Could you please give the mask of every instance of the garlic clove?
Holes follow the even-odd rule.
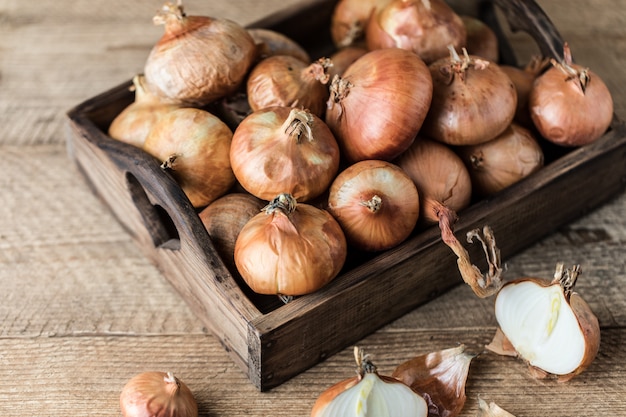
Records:
[[[555,278],[552,282],[535,278],[521,278],[505,284],[496,297],[495,306],[495,315],[503,335],[520,357],[528,363],[534,376],[539,377],[550,375],[559,376],[559,381],[565,381],[578,374],[590,364],[597,354],[600,340],[600,331],[598,322],[590,308],[578,294],[572,292],[575,280],[580,271],[578,266],[571,271],[563,271],[562,263],[558,265]],[[497,347],[506,346],[506,340],[500,344],[496,341],[486,347],[499,354]]]
[[[476,416],[479,417],[515,417],[514,415],[503,409],[493,402],[488,403],[479,397],[478,401],[479,405],[479,410]]]

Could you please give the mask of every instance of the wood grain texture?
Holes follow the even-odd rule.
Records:
[[[352,353],[349,347],[269,393],[258,393],[161,274],[138,249],[127,232],[91,192],[65,154],[65,111],[80,102],[127,80],[140,69],[152,43],[161,33],[149,22],[160,1],[146,0],[129,2],[73,0],[68,2],[0,0],[0,149],[4,168],[0,180],[0,380],[0,412],[5,416],[119,415],[118,395],[124,383],[135,373],[150,369],[172,369],[191,386],[199,399],[201,416],[307,416],[316,396],[328,385],[353,374]],[[525,275],[551,276],[555,262],[582,263],[583,275],[576,286],[598,316],[602,327],[602,342],[597,360],[584,374],[565,385],[530,379],[522,364],[513,359],[482,355],[472,364],[468,386],[468,403],[461,416],[475,416],[477,397],[496,402],[517,416],[574,416],[599,413],[626,417],[625,367],[626,281],[626,195],[619,195],[611,202],[550,235],[508,260],[507,278]],[[495,325],[491,300],[477,300],[463,284],[363,339],[359,344],[374,354],[384,372],[411,355],[465,343],[477,349],[491,338]],[[600,73],[614,95],[616,113],[626,117],[626,91],[623,68],[626,64],[626,1],[540,0],[540,4],[572,46],[576,60]],[[287,0],[209,2],[186,0],[187,10],[216,10],[245,24],[297,1]],[[531,54],[534,48],[523,35],[514,41],[522,56]]]

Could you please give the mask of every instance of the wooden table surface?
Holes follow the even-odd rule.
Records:
[[[331,384],[354,374],[351,346],[268,393],[257,392],[212,335],[208,333],[158,271],[143,255],[101,202],[94,196],[65,152],[65,112],[73,106],[128,79],[141,70],[148,52],[163,30],[152,26],[151,16],[162,3],[158,0],[74,0],[61,2],[50,0],[0,0],[0,152],[3,169],[0,178],[0,412],[2,416],[120,416],[119,394],[127,379],[144,370],[171,370],[191,387],[198,401],[201,416],[308,416],[316,397]],[[564,416],[597,415],[626,416],[626,194],[620,196],[507,260],[507,277],[530,275],[551,277],[556,261],[581,264],[584,272],[576,287],[600,319],[602,340],[598,356],[589,369],[568,383],[534,380],[520,361],[487,353],[473,360],[467,384],[467,401],[462,416],[476,415],[478,398],[493,401],[517,416]],[[361,340],[358,344],[374,355],[382,374],[414,355],[464,344],[476,352],[492,339],[496,326],[492,299],[478,300],[465,285],[461,285]],[[543,0],[539,2],[570,45],[579,63],[590,67],[605,80],[613,94],[617,116],[626,119],[626,0]],[[240,0],[202,2],[189,0],[184,3],[189,12],[226,17],[245,25],[280,8],[296,4],[296,0]],[[530,40],[517,35],[514,46],[527,49]]]

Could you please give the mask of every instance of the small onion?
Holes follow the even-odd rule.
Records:
[[[527,362],[533,375],[539,378],[554,376],[561,382],[567,381],[584,371],[592,362],[598,353],[600,341],[600,330],[598,320],[589,306],[578,293],[574,292],[574,287],[580,272],[580,266],[576,265],[570,270],[566,270],[559,262],[553,280],[548,280],[532,277],[520,278],[506,283],[498,293],[495,303],[495,313],[499,328],[493,341],[487,348],[497,353],[516,355]]]
[[[611,94],[606,85],[598,75],[590,70],[573,63],[569,46],[565,43],[564,50],[564,59],[560,62],[552,61],[553,66],[536,79],[531,90],[529,98],[529,106],[532,120],[537,129],[544,138],[555,144],[568,147],[582,146],[593,142],[601,137],[609,127],[613,118],[613,102]]]
[[[327,84],[330,79],[326,69],[332,64],[328,58],[322,58],[312,63],[308,63],[289,55],[276,55],[264,59],[254,66],[247,80],[247,95],[250,108],[254,111],[277,106],[305,108],[321,118],[324,114],[326,101],[329,95]]]
[[[270,56],[281,55],[289,55],[297,58],[304,62],[309,62],[311,59],[308,52],[298,43],[289,37],[279,32],[265,28],[249,28],[248,31],[257,46],[258,52],[258,59],[264,59]]]
[[[517,182],[542,168],[544,163],[544,155],[541,147],[531,131],[513,122],[506,130],[493,140],[482,144],[457,148],[458,152],[468,168],[472,183],[473,192],[481,196],[487,196],[492,195]]]
[[[397,245],[406,239],[412,232],[419,216],[419,195],[411,178],[401,169],[395,165],[386,161],[366,160],[353,164],[339,174],[330,187],[328,202],[328,210],[341,225],[349,244],[359,249],[369,251],[378,251],[388,249]]]
[[[448,52],[447,46],[451,45],[455,48],[460,48],[466,44],[466,29],[461,17],[454,12],[443,0],[393,0],[383,8],[375,11],[369,20],[366,30],[366,42],[368,49],[373,50],[383,48],[401,48],[414,52],[428,64],[446,56]]]
[[[364,40],[364,32],[368,21],[372,13],[376,8],[381,8],[387,4],[392,0],[339,0],[336,5],[331,16],[330,27],[332,40],[336,47],[341,48],[354,45]]]
[[[319,396],[314,405],[310,417],[427,417],[429,413],[427,404],[424,399],[405,384],[395,378],[378,374],[376,366],[372,362],[368,355],[364,355],[361,349],[355,347],[354,352],[358,367],[356,376],[341,381],[330,387]]]
[[[291,194],[300,202],[311,200],[325,192],[339,170],[339,148],[333,134],[323,120],[308,111],[289,107],[271,107],[254,112],[245,118],[235,130],[230,150],[230,158],[233,171],[241,186],[256,197],[268,201],[280,193],[286,192]]]
[[[367,159],[391,160],[408,148],[413,141],[425,118],[432,98],[432,80],[426,64],[414,53],[398,48],[373,50],[361,57],[346,69],[343,77],[336,76],[332,83],[325,120],[333,132],[341,148],[343,157],[351,163]]]
[[[164,103],[146,89],[144,77],[142,74],[138,74],[132,79],[133,85],[131,89],[136,94],[133,102],[114,118],[108,130],[108,135],[117,140],[127,143],[136,147],[141,148],[149,132],[159,118],[170,111],[180,106],[168,103]]]
[[[145,63],[144,71],[148,87],[157,95],[164,100],[191,106],[202,106],[234,92],[244,80],[257,55],[257,48],[254,41],[245,28],[230,20],[201,16],[188,16],[183,10],[183,6],[179,0],[177,6],[167,1],[153,19],[155,24],[164,24],[165,33],[152,49]]]
[[[236,241],[234,255],[236,267],[244,280],[253,291],[259,294],[286,296],[296,296],[311,293],[321,288],[337,276],[346,261],[347,246],[344,234],[340,226],[328,212],[307,204],[299,204],[290,194],[280,194],[267,205],[262,212],[253,217],[242,229]]]
[[[423,125],[422,133],[441,142],[452,145],[472,145],[488,141],[494,138],[507,128],[514,118],[517,104],[517,97],[515,87],[509,77],[494,63],[468,54],[465,49],[462,59],[454,49],[450,47],[450,57],[440,59],[429,66],[433,81],[433,97],[429,112]]]
[[[209,235],[214,245],[216,250],[226,265],[230,267],[234,267],[234,250],[236,239],[244,225],[253,217],[261,211],[265,204],[263,201],[249,194],[242,192],[234,192],[225,195],[214,201],[200,212],[199,216]]]
[[[172,111],[160,118],[148,135],[143,147],[145,151],[159,160],[163,169],[171,173],[189,199],[192,205],[197,208],[205,206],[224,194],[235,184],[235,177],[231,168],[229,152],[233,133],[219,118],[204,110],[192,108],[181,108]]]
[[[488,25],[478,18],[466,15],[460,15],[466,29],[467,37],[465,46],[469,54],[477,56],[489,61],[498,63],[499,59],[499,44],[498,39],[495,33]]]
[[[120,404],[122,415],[126,417],[198,417],[197,403],[190,389],[170,372],[149,371],[138,374],[129,380],[124,387],[120,395]]]

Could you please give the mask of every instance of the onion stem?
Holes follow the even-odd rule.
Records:
[[[382,205],[383,202],[381,197],[377,195],[375,195],[369,200],[360,202],[360,205],[368,208],[372,213],[376,213],[377,212],[381,209]]]
[[[313,136],[311,126],[314,120],[313,116],[308,111],[300,109],[293,108],[290,112],[282,127],[283,131],[290,137],[295,137],[296,143],[300,143],[303,132],[304,133],[308,141],[313,141]]]

